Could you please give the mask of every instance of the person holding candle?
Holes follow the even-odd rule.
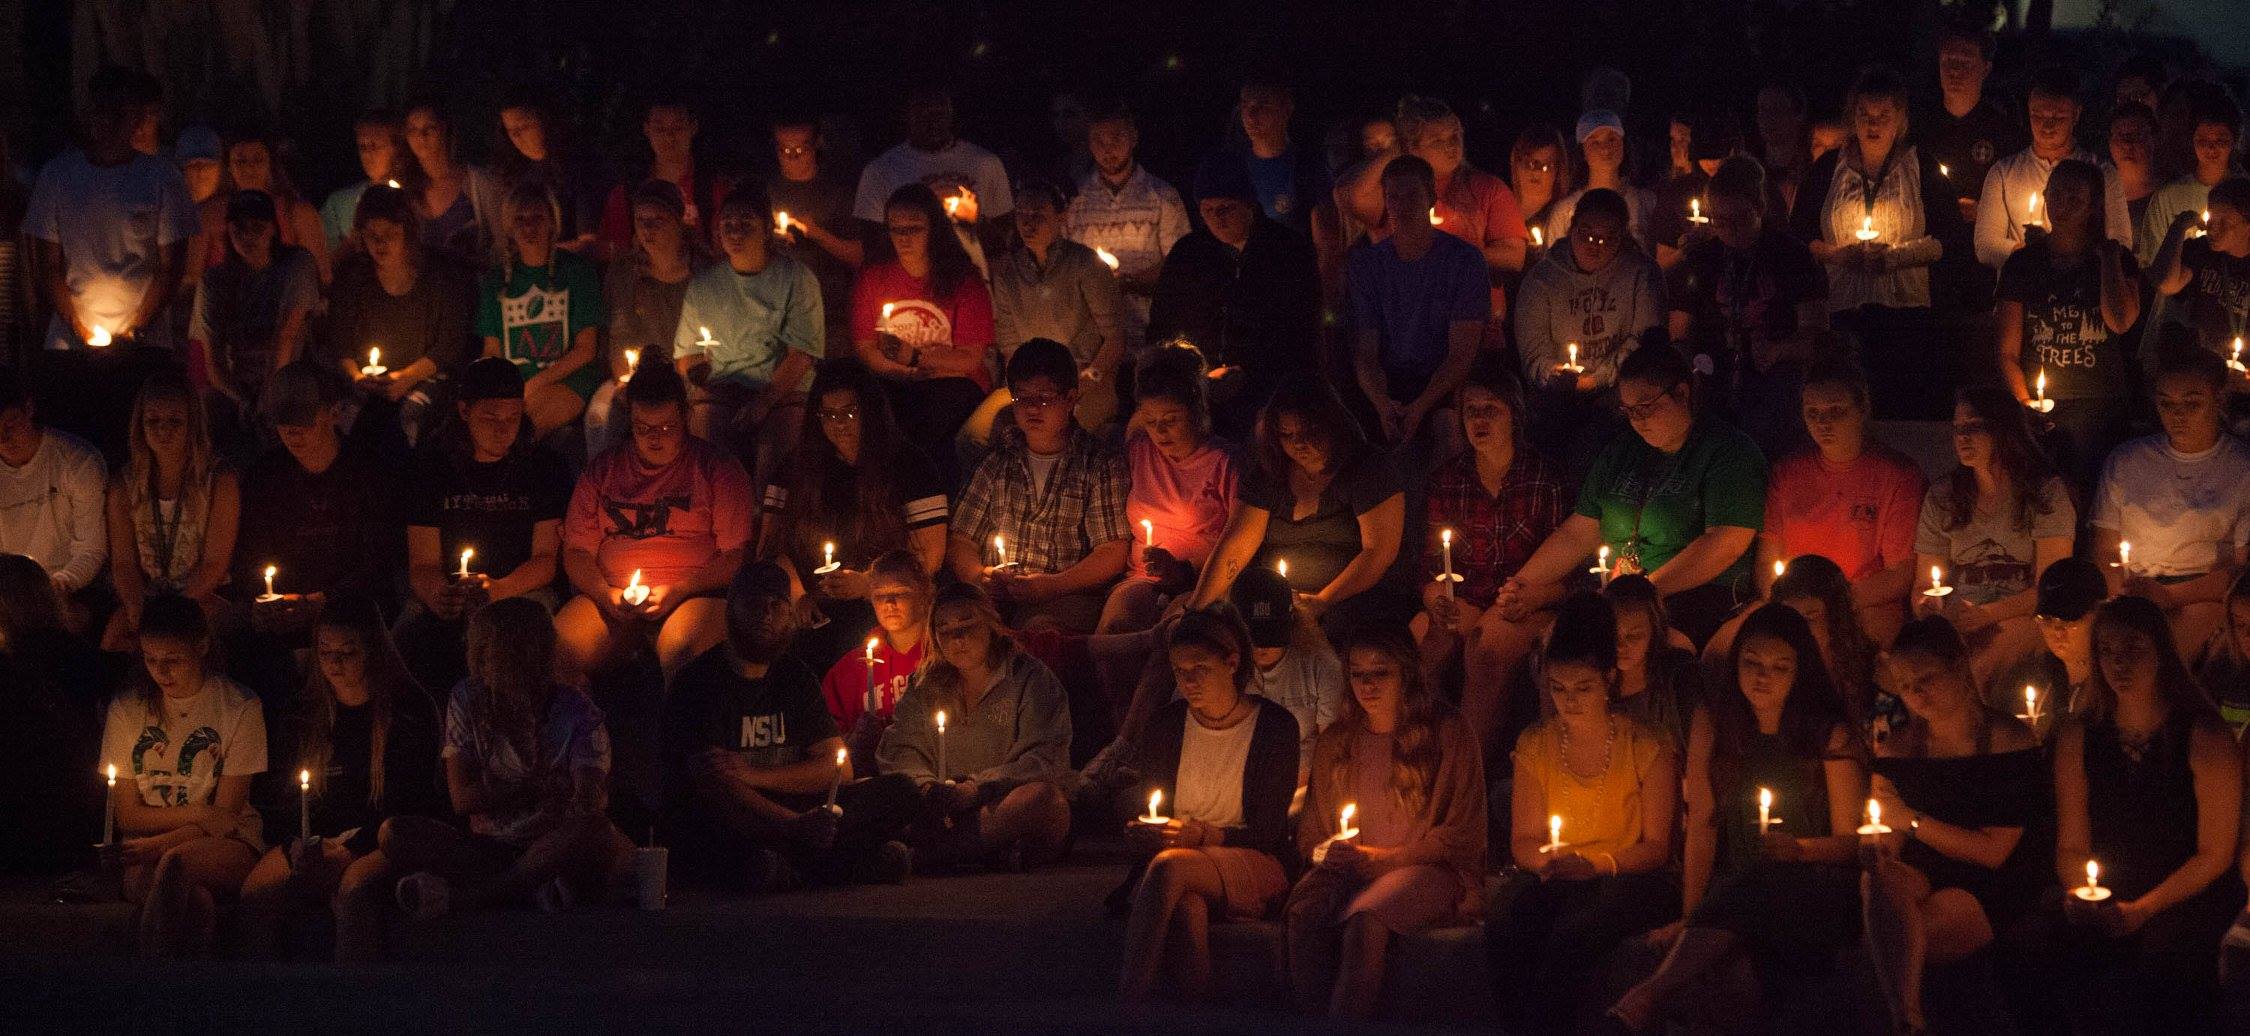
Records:
[[[902,189],[920,185],[936,196],[964,197],[957,214],[929,223],[929,227],[952,231],[956,218],[977,243],[978,265],[982,270],[984,256],[999,254],[1015,204],[1011,180],[1001,160],[990,151],[958,137],[953,91],[934,82],[921,82],[908,91],[904,105],[905,139],[869,161],[859,176],[852,215],[878,229],[888,222],[888,212]]]
[[[2095,558],[2117,556],[2119,542],[2132,543],[2131,566],[2109,569],[2112,590],[2153,600],[2165,610],[2178,643],[2200,649],[2223,624],[2226,590],[2250,556],[2250,501],[2240,489],[2250,477],[2250,446],[2226,430],[2224,413],[2230,375],[2219,356],[2182,344],[2168,349],[2157,359],[2151,392],[2162,432],[2126,443],[2109,455],[2091,508],[2090,549]]]
[[[850,338],[861,360],[885,380],[902,427],[914,442],[950,444],[961,426],[992,388],[987,360],[995,335],[991,297],[982,276],[951,227],[953,223],[934,191],[918,182],[900,186],[874,216],[886,229],[853,287]]]
[[[1458,654],[1464,665],[1461,712],[1483,745],[1492,746],[1498,717],[1506,715],[1519,663],[1529,654],[1539,624],[1529,613],[1496,607],[1499,591],[1567,514],[1562,475],[1522,439],[1526,416],[1521,385],[1502,357],[1488,353],[1476,358],[1452,400],[1468,449],[1441,465],[1432,476],[1428,495],[1428,528],[1454,531],[1450,548],[1424,549],[1422,611],[1413,621],[1427,677],[1433,685]],[[1457,586],[1434,581],[1448,569],[1464,578]]]
[[[1388,234],[1381,240],[1353,246],[1345,261],[1356,385],[1375,411],[1384,444],[1403,453],[1407,465],[1422,470],[1453,449],[1456,417],[1443,412],[1485,337],[1485,323],[1492,315],[1489,272],[1478,246],[1436,229],[1429,218],[1438,194],[1430,164],[1412,154],[1389,159],[1379,174]]]
[[[233,901],[263,849],[262,820],[249,799],[251,779],[267,769],[267,726],[257,697],[210,667],[211,629],[201,606],[186,598],[167,595],[150,600],[141,613],[141,672],[109,703],[100,757],[118,766],[120,779],[111,792],[119,836],[126,897],[139,905],[135,939],[143,957],[205,957],[212,947],[218,905]]]
[[[659,179],[643,183],[632,194],[633,245],[630,250],[610,263],[602,287],[608,311],[608,378],[588,400],[584,416],[588,456],[616,445],[620,429],[612,421],[625,386],[639,364],[671,364],[689,283],[706,265],[685,222],[685,204],[676,187]]]
[[[2024,123],[1987,88],[1997,42],[1991,29],[1968,18],[1945,18],[1937,30],[1935,61],[1939,103],[1918,108],[1913,114],[1917,140],[1941,165],[1949,193],[1957,199],[1963,220],[1974,220],[1988,171],[1999,157],[2015,154],[2027,144]],[[1990,291],[1990,274],[1970,263],[1968,267],[1984,275],[1982,289]],[[1967,274],[1967,270],[1949,270],[1943,272]]]
[[[749,478],[736,458],[688,431],[685,381],[672,367],[644,367],[624,393],[633,438],[591,460],[575,487],[561,530],[563,571],[576,595],[555,616],[558,670],[568,679],[597,674],[616,661],[628,641],[651,643],[666,677],[724,638],[723,602],[717,597],[741,565],[749,548],[752,514]],[[635,572],[643,573],[645,596],[635,603],[622,594]]]
[[[223,428],[243,433],[241,418],[250,410],[270,373],[302,356],[309,320],[321,304],[321,282],[308,252],[277,238],[274,199],[264,191],[239,191],[222,203],[217,230],[220,252],[197,282],[188,328],[190,354],[200,349],[203,375],[210,392],[231,404]]]
[[[819,283],[826,328],[832,336],[849,326],[853,279],[866,257],[863,227],[851,214],[856,184],[835,174],[818,119],[809,109],[779,113],[769,124],[776,174],[766,187],[775,210],[775,246],[810,269]]]
[[[1126,517],[1130,484],[1123,457],[1079,426],[1072,416],[1080,385],[1076,364],[1068,348],[1053,340],[1035,339],[1018,348],[1006,367],[1006,379],[1014,400],[1015,421],[975,470],[961,494],[949,530],[948,564],[957,578],[988,592],[1007,612],[1014,628],[1044,625],[1085,634],[1096,629],[1110,584],[1123,572],[1135,541]],[[995,535],[1006,535],[1007,551],[989,566],[984,548]]]
[[[1735,644],[1728,680],[1693,716],[1684,771],[1686,814],[1682,920],[1650,934],[1650,945],[1669,948],[1658,971],[1626,992],[1607,1012],[1625,1031],[1646,1032],[1685,1008],[1680,993],[1704,986],[1701,1008],[1717,1019],[1743,1016],[1761,986],[1828,962],[1858,928],[1857,877],[1851,868],[1868,780],[1864,749],[1834,690],[1808,623],[1791,608],[1768,604],[1754,611]],[[1724,978],[1745,962],[1752,967],[1739,978]]]
[[[2097,904],[2066,897],[2048,947],[2056,957],[2037,970],[2048,990],[2034,1002],[2051,1013],[2067,1007],[2072,1023],[2103,1031],[2212,1031],[2219,941],[2245,902],[2244,886],[2235,866],[2243,765],[2226,726],[2186,670],[2161,609],[2144,598],[2122,597],[2102,605],[2094,622],[2095,666],[2084,709],[2067,720],[2054,741],[2054,775],[2059,829],[2053,871],[2065,888],[2079,884],[2091,859],[2113,896]]]
[[[1128,349],[1136,352],[1147,342],[1151,299],[1166,253],[1192,230],[1179,192],[1170,184],[1154,176],[1136,160],[1140,132],[1133,111],[1119,100],[1096,102],[1088,113],[1087,144],[1093,168],[1077,185],[1066,211],[1066,237],[1086,246],[1106,250],[1120,259],[1117,275],[1123,298],[1123,332]]]
[[[1246,465],[1235,443],[1213,434],[1208,396],[1210,382],[1200,353],[1190,347],[1166,346],[1146,351],[1135,368],[1133,408],[1127,424],[1125,449],[1130,480],[1125,502],[1129,527],[1141,531],[1140,549],[1129,552],[1126,577],[1108,594],[1096,632],[1104,634],[1131,633],[1152,628],[1170,600],[1190,591],[1214,552],[1239,501],[1239,483]],[[1136,652],[1135,664],[1147,656]]]
[[[321,360],[355,386],[362,411],[353,428],[361,440],[400,433],[408,446],[416,443],[445,416],[436,406],[442,380],[475,356],[473,320],[477,307],[476,278],[467,266],[449,253],[428,248],[420,238],[420,219],[406,190],[377,184],[363,192],[354,214],[353,232],[362,249],[340,259],[330,293]],[[371,348],[380,348],[388,372],[375,378],[361,375]]]
[[[1870,952],[1896,1029],[1924,1032],[1922,987],[1925,969],[1957,962],[1984,949],[2036,907],[2044,883],[2051,788],[2038,737],[2029,724],[1985,703],[1970,672],[1967,648],[1945,619],[1925,615],[1904,627],[1882,670],[1886,692],[1904,703],[1905,716],[1889,737],[1876,743],[1870,801],[1893,831],[1862,844],[1864,914]]]
[[[439,729],[434,702],[408,672],[372,599],[351,595],[326,602],[314,628],[314,665],[273,746],[296,764],[283,769],[312,773],[311,790],[288,788],[289,805],[309,810],[307,824],[319,841],[272,846],[250,872],[241,889],[244,928],[254,956],[271,956],[282,944],[285,925],[296,916],[334,904],[339,915],[381,904],[399,875],[376,851],[381,823],[390,816],[442,816],[448,807],[438,796]],[[367,928],[339,919],[339,931],[363,935]],[[338,949],[340,959],[361,959],[364,955],[349,947]]]
[[[1544,249],[1555,244],[1544,232],[1556,202],[1577,192],[1579,185],[1575,175],[1575,156],[1558,127],[1543,122],[1521,129],[1510,147],[1508,183],[1514,193],[1526,226],[1537,230],[1526,254],[1525,269],[1536,262]]]
[[[2101,167],[2105,176],[2117,179],[2127,204],[2129,217],[2135,229],[2133,247],[2134,256],[2145,268],[2153,259],[2168,224],[2148,226],[2147,213],[2157,187],[2154,166],[2155,117],[2151,106],[2136,100],[2119,100],[2110,110],[2107,135],[2108,161]]]
[[[599,273],[589,259],[556,246],[561,206],[543,184],[525,183],[507,191],[504,218],[508,232],[501,244],[499,269],[487,273],[480,282],[476,329],[483,342],[483,355],[510,359],[523,377],[527,412],[537,436],[543,437],[577,419],[605,374],[597,362],[601,329],[606,323]]]
[[[2039,716],[2034,730],[2046,741],[2068,716],[2082,708],[2094,665],[2092,631],[2095,610],[2112,595],[2101,565],[2082,557],[2074,556],[2057,560],[2042,573],[2036,585],[2035,619],[2044,648],[2022,662],[1994,677],[1985,689],[1985,702],[1994,709],[2025,716],[2024,692],[2027,686],[2036,690]]]
[[[34,557],[50,575],[49,595],[54,598],[69,628],[85,633],[91,619],[79,596],[98,581],[109,544],[105,527],[104,485],[107,480],[103,458],[90,443],[46,424],[32,396],[33,384],[20,366],[0,367],[0,551]]]
[[[787,650],[796,630],[789,574],[770,561],[745,565],[735,577],[727,598],[727,640],[685,666],[676,677],[666,719],[668,749],[674,753],[672,830],[685,855],[729,886],[745,884],[753,892],[782,891],[804,882],[900,882],[909,873],[910,853],[896,837],[913,817],[920,800],[911,778],[895,773],[856,781],[844,739],[825,705],[814,672]]]
[[[1970,645],[1980,685],[2037,646],[2031,616],[2035,603],[2035,583],[2047,566],[2070,554],[2077,514],[2068,491],[2030,434],[2027,410],[2003,389],[1963,388],[1957,395],[1953,441],[1959,465],[1948,477],[1933,483],[1924,499],[1915,543],[1917,572],[1936,570],[1956,591],[1938,598],[1916,593],[1912,599],[1918,612],[1945,613]]]
[[[908,552],[895,550],[878,557],[868,568],[868,599],[872,607],[873,626],[857,651],[847,651],[822,678],[822,693],[834,722],[844,732],[857,766],[871,773],[876,767],[874,754],[882,732],[892,721],[897,704],[930,651],[929,621],[936,586],[919,558]]]
[[[1516,340],[1526,385],[1537,394],[1534,417],[1539,444],[1565,457],[1585,457],[1584,438],[1598,439],[1615,424],[1603,411],[1606,400],[1613,398],[1620,364],[1644,335],[1665,325],[1663,276],[1651,259],[1626,237],[1627,211],[1620,194],[1600,189],[1575,201],[1566,247],[1553,248],[1526,273],[1514,314]],[[1560,245],[1566,238],[1551,236],[1550,241]]]
[[[108,490],[107,509],[111,580],[119,603],[100,639],[105,651],[130,652],[141,609],[150,596],[177,593],[197,601],[211,615],[224,605],[219,593],[229,576],[240,507],[239,479],[215,455],[200,399],[184,377],[158,372],[141,384],[130,425],[128,462]]]
[[[694,105],[685,95],[664,92],[648,101],[640,128],[651,158],[640,175],[629,177],[614,186],[603,204],[598,232],[602,256],[613,258],[627,251],[635,235],[631,199],[642,184],[656,180],[671,184],[683,202],[683,221],[699,250],[716,251],[715,215],[723,199],[733,190],[733,178],[701,167],[694,147],[701,126]]]
[[[1035,182],[1017,185],[1014,219],[1019,246],[993,257],[989,262],[996,345],[1004,358],[1029,339],[1043,338],[1065,343],[1079,364],[1081,381],[1076,416],[1081,426],[1097,431],[1114,419],[1119,409],[1118,383],[1125,354],[1120,280],[1092,248],[1064,237],[1064,202],[1061,190],[1052,184]],[[963,430],[963,437],[980,442],[990,435],[990,419],[1006,401],[1003,389],[995,391]]]
[[[355,151],[365,179],[340,187],[328,195],[319,209],[324,239],[338,270],[359,245],[355,226],[357,206],[367,190],[393,182],[402,183],[417,173],[404,137],[403,119],[394,109],[372,108],[361,111],[355,118],[353,128]]]
[[[1643,725],[1621,706],[1620,691],[1618,609],[1589,592],[1564,600],[1540,656],[1540,677],[1552,713],[1518,737],[1513,755],[1510,855],[1517,867],[1495,892],[1484,929],[1489,968],[1502,1016],[1521,1032],[1560,1032],[1591,997],[1593,980],[1619,941],[1677,917],[1679,898],[1677,875],[1669,872],[1679,786],[1677,757],[1666,733]]]
[[[1136,1002],[1153,996],[1160,978],[1168,975],[1188,1000],[1207,1000],[1213,988],[1208,930],[1211,920],[1263,919],[1279,906],[1290,885],[1282,860],[1292,859],[1288,811],[1297,786],[1297,722],[1287,709],[1251,692],[1256,673],[1250,634],[1231,607],[1187,612],[1169,631],[1164,665],[1172,669],[1181,698],[1160,708],[1135,743],[1131,767],[1143,780],[1128,800],[1150,802],[1143,789],[1164,793],[1165,820],[1128,820],[1125,830],[1138,859],[1120,890],[1131,894],[1120,998]]]
[[[2243,175],[2244,168],[2238,152],[2243,123],[2241,110],[2224,88],[2194,92],[2187,99],[2194,167],[2153,193],[2137,226],[2142,238],[2149,242],[2150,257],[2174,223],[2183,213],[2193,213],[2199,222],[2207,206],[2211,189],[2227,178]]]
[[[1414,640],[1403,626],[1368,623],[1347,630],[1341,648],[1351,685],[1342,716],[1317,738],[1296,843],[1313,865],[1291,889],[1286,906],[1286,945],[1290,986],[1303,1010],[1349,1020],[1369,1020],[1376,1013],[1393,937],[1476,914],[1481,910],[1488,820],[1481,751],[1466,721],[1441,702],[1423,679]],[[1340,811],[1348,804],[1355,807],[1350,837],[1339,834]]]
[[[2099,159],[2077,143],[2076,131],[2083,108],[2078,74],[2060,65],[2037,70],[2030,79],[2025,104],[2030,132],[2030,146],[1994,162],[1984,178],[1981,199],[1976,208],[1974,242],[1978,259],[1989,267],[2002,270],[2007,259],[2030,243],[2029,226],[2052,229],[2060,219],[2046,182],[2061,162],[2076,161],[2098,168]],[[2114,178],[2095,177],[2084,208],[2070,215],[2088,220],[2098,228],[2092,238],[2077,246],[2090,252],[2094,243],[2105,238],[2130,251],[2135,236],[2121,186]]]
[[[2197,211],[2182,211],[2173,220],[2149,268],[2149,279],[2166,303],[2156,328],[2182,324],[2201,347],[2224,357],[2234,355],[2233,343],[2244,338],[2247,313],[2239,285],[2250,281],[2250,177],[2236,175],[2213,186],[2205,202],[2206,222]],[[2155,340],[2162,341],[2160,329]]]
[[[1503,279],[1525,270],[1529,246],[1523,211],[1507,183],[1467,162],[1463,121],[1442,99],[1411,94],[1398,100],[1393,118],[1398,130],[1395,148],[1369,156],[1358,167],[1339,174],[1335,195],[1354,221],[1371,228],[1374,242],[1397,230],[1387,223],[1382,181],[1389,160],[1402,152],[1430,164],[1435,188],[1432,204],[1444,222],[1433,225],[1475,247],[1482,254],[1492,284],[1489,293],[1491,323],[1499,326],[1507,311],[1507,298],[1499,286]],[[1486,327],[1486,342],[1498,342],[1498,326]]]
[[[1289,562],[1288,582],[1298,591],[1297,605],[1311,613],[1331,635],[1354,626],[1381,623],[1403,624],[1413,616],[1414,598],[1390,573],[1399,551],[1405,517],[1405,493],[1394,465],[1370,445],[1329,384],[1311,373],[1297,373],[1284,380],[1259,419],[1255,468],[1244,477],[1239,504],[1189,600],[1189,607],[1206,607],[1225,596],[1236,578],[1247,568],[1273,568],[1281,559]]]
[[[2089,494],[2103,458],[2122,437],[2129,404],[2129,346],[2123,337],[2138,322],[2141,311],[2141,277],[2129,245],[2104,237],[2097,200],[2102,196],[2105,174],[2088,161],[2070,158],[2056,164],[2041,190],[2049,230],[2010,255],[2001,267],[1999,291],[2000,371],[2019,401],[2030,407],[2039,399],[2053,400],[2053,409],[2041,408],[2045,423],[2052,422],[2053,438],[2070,482],[2082,499]]]
[[[952,584],[938,593],[930,622],[937,654],[925,662],[899,703],[875,753],[881,772],[909,777],[922,794],[920,816],[905,836],[924,872],[981,860],[995,869],[1025,869],[1059,857],[1066,845],[1071,808],[1059,784],[1067,770],[1071,720],[1063,688],[1045,665],[1022,650],[1004,627],[990,598],[972,584]]]

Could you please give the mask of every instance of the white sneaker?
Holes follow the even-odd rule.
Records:
[[[450,884],[446,879],[435,873],[424,871],[410,874],[399,879],[394,894],[399,907],[413,918],[424,921],[433,920],[446,914],[450,905]]]

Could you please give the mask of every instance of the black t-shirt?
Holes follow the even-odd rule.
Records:
[[[820,175],[811,181],[795,182],[777,176],[767,185],[774,212],[787,212],[793,221],[805,221],[848,241],[858,234],[858,225],[852,215],[854,187]],[[849,317],[853,281],[857,271],[799,232],[794,232],[784,250],[811,269],[820,287],[829,335],[835,342],[850,342]]]
[[[308,472],[285,448],[274,447],[253,463],[243,476],[240,531],[234,557],[233,592],[246,599],[264,593],[263,568],[277,566],[276,593],[293,594],[359,592],[387,598],[390,571],[402,551],[395,479],[364,450],[347,444],[333,463],[322,473]]]
[[[473,547],[472,570],[497,579],[512,572],[531,557],[534,529],[538,522],[563,519],[574,485],[564,460],[543,446],[520,449],[492,464],[476,462],[459,438],[451,436],[416,455],[407,524],[440,531],[440,558],[448,572],[457,571],[460,550]]]
[[[1976,199],[1980,196],[1987,171],[2001,157],[2015,153],[2028,146],[2028,133],[2016,108],[2003,105],[1987,92],[1967,115],[1955,119],[1941,104],[1930,105],[1913,117],[1915,144],[1947,168],[1943,176],[1949,192],[1958,198]]]
[[[1686,342],[1693,353],[1711,356],[1723,378],[1741,349],[1758,342],[1785,339],[1798,333],[1798,304],[1827,297],[1826,272],[1804,245],[1775,226],[1767,226],[1750,252],[1733,253],[1714,237],[1692,244],[1667,276],[1668,308],[1689,315]]]
[[[330,288],[325,351],[330,361],[344,359],[363,364],[371,346],[381,348],[383,364],[396,372],[426,357],[435,361],[441,373],[449,373],[478,354],[472,350],[472,325],[477,305],[474,278],[460,263],[441,253],[428,253],[411,289],[405,296],[393,296],[382,287],[371,260],[359,255],[341,263]]]
[[[1288,582],[1299,592],[1316,593],[1333,581],[1363,548],[1358,518],[1403,491],[1403,482],[1395,467],[1386,459],[1370,454],[1340,471],[1322,492],[1314,512],[1301,520],[1296,518],[1297,502],[1286,476],[1276,479],[1265,473],[1261,464],[1246,474],[1239,491],[1241,503],[1268,511],[1269,517],[1264,538],[1254,564],[1272,568],[1282,561],[1289,563]]]
[[[419,689],[412,689],[395,702],[384,748],[384,791],[381,801],[372,800],[374,707],[338,707],[330,738],[332,747],[317,797],[312,801],[311,828],[315,835],[335,837],[358,828],[358,834],[351,844],[371,849],[382,820],[397,815],[440,816],[450,811],[438,793],[437,767],[440,749],[434,707]],[[293,777],[284,783],[287,797],[293,800],[298,793]],[[301,755],[301,741],[294,735],[286,748]]]
[[[768,484],[761,505],[769,520],[778,521],[788,540],[782,545],[801,576],[823,565],[823,543],[834,542],[837,547],[836,561],[849,568],[864,569],[883,553],[911,548],[908,540],[883,538],[868,531],[857,510],[857,471],[838,462],[825,471],[817,508],[811,505],[791,506],[791,493],[787,484]],[[895,488],[902,526],[907,533],[947,523],[949,513],[946,481],[925,452],[909,444],[902,444],[890,457],[880,459],[883,473],[874,477],[888,478]]]
[[[818,678],[808,666],[787,654],[772,664],[765,675],[755,679],[742,676],[734,667],[731,648],[723,644],[692,660],[674,679],[671,694],[672,718],[666,739],[684,760],[711,748],[735,753],[752,766],[765,767],[788,765],[804,761],[811,747],[841,735],[823,700]]]
[[[2046,395],[2059,399],[2113,399],[2128,396],[2128,369],[2123,338],[2110,332],[2102,316],[2100,302],[2100,262],[2090,251],[2071,266],[2058,268],[2048,237],[2036,234],[2025,246],[2007,259],[1999,275],[1998,298],[2024,307],[2020,364],[2028,385],[2042,369],[2047,375]],[[2128,251],[2121,258],[2127,275],[2137,274],[2137,262]]]
[[[2208,236],[2183,242],[2180,261],[2191,273],[2190,283],[2177,294],[2176,302],[2186,307],[2185,323],[2193,329],[2196,341],[2205,348],[2223,355],[2230,355],[2232,339],[2246,334],[2246,318],[2250,318],[2250,257],[2236,258],[2212,249]]]
[[[1655,191],[1656,202],[1654,210],[1645,215],[1651,242],[1677,248],[1693,224],[1691,201],[1700,201],[1709,181],[1699,168],[1684,174],[1675,174],[1667,178]]]

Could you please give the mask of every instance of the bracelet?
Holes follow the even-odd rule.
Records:
[[[1597,874],[1614,875],[1618,873],[1618,864],[1614,854],[1607,852],[1601,852],[1597,854],[1599,859],[1596,863]]]

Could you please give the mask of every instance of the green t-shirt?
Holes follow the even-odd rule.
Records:
[[[607,318],[597,270],[591,262],[575,254],[557,250],[551,263],[537,268],[513,264],[504,271],[488,272],[482,280],[477,321],[477,334],[501,340],[501,355],[512,361],[527,378],[566,356],[577,333],[584,328],[604,326]]]
[[[1631,430],[1619,434],[1598,456],[1583,483],[1574,513],[1598,520],[1603,540],[1619,560],[1637,554],[1641,570],[1653,573],[1708,529],[1716,526],[1762,529],[1766,470],[1765,460],[1752,439],[1732,428],[1699,421],[1676,454],[1662,454]],[[1750,551],[1746,551],[1716,582],[1741,588],[1749,575]]]

